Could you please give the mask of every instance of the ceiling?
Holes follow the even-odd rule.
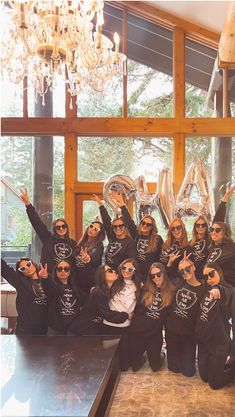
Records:
[[[149,4],[190,22],[191,22],[218,33],[222,33],[224,22],[226,18],[229,4],[232,2],[228,1],[203,1],[199,0],[195,1],[146,1],[145,3]]]

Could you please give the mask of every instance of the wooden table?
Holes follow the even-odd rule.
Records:
[[[32,416],[54,416],[101,417],[107,415],[119,376],[117,353],[119,338],[106,336],[27,336],[1,335],[1,383],[2,387],[1,398],[1,416],[15,416],[19,417]]]

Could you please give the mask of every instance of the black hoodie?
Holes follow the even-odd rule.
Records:
[[[55,264],[62,260],[72,260],[72,252],[76,245],[76,241],[69,237],[69,231],[67,223],[67,234],[65,238],[61,238],[56,234],[49,231],[46,226],[43,222],[33,206],[31,204],[26,207],[26,211],[29,219],[35,231],[39,237],[42,243],[42,248],[40,261],[44,266],[46,262],[48,266],[48,272],[52,272]]]

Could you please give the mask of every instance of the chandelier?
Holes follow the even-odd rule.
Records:
[[[4,2],[8,17],[7,32],[2,36],[1,55],[1,64],[3,76],[8,78],[10,82],[19,83],[27,76],[28,82],[32,83],[37,93],[44,98],[45,92],[54,90],[60,76],[64,80],[71,96],[76,96],[85,86],[89,86],[96,91],[103,91],[106,81],[126,73],[126,56],[119,52],[120,39],[117,33],[114,34],[114,43],[101,32],[104,21],[103,15],[104,1],[100,0],[56,0],[52,1],[34,0]]]

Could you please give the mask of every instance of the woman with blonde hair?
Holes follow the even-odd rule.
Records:
[[[175,217],[171,222],[169,226],[165,242],[163,244],[160,256],[160,260],[167,268],[168,277],[172,280],[176,280],[178,273],[178,266],[185,256],[189,256],[189,254],[193,252],[192,248],[189,244],[187,233],[185,226],[181,218]]]
[[[141,292],[141,295],[135,309],[133,318],[130,327],[130,361],[133,371],[140,369],[143,362],[143,355],[146,350],[150,367],[155,373],[161,366],[164,359],[164,355],[162,352],[163,337],[162,332],[164,323],[168,314],[174,296],[175,288],[169,280],[167,276],[166,270],[163,264],[156,262],[151,265],[146,282]]]

